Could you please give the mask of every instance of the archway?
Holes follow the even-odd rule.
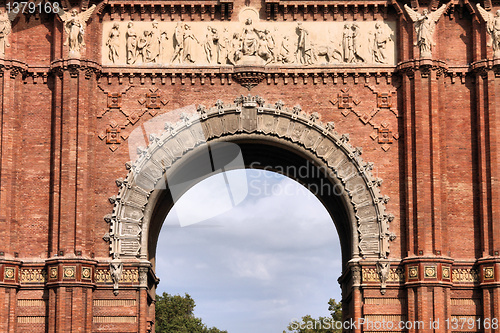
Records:
[[[335,132],[333,123],[321,124],[316,113],[304,113],[298,105],[288,110],[281,101],[269,105],[260,97],[240,96],[231,104],[225,104],[219,100],[208,110],[200,105],[196,115],[183,115],[182,121],[174,125],[167,124],[161,136],[151,136],[148,148],[139,150],[139,158],[132,164],[128,164],[129,172],[126,179],[117,180],[120,190],[118,196],[112,199],[114,206],[113,213],[106,217],[110,222],[110,252],[117,266],[123,260],[141,260],[145,265],[154,264],[157,237],[163,221],[174,202],[171,189],[175,187],[176,195],[182,194],[199,180],[221,171],[234,168],[233,162],[239,153],[242,157],[243,167],[261,167],[280,172],[306,185],[315,185],[319,190],[316,194],[331,215],[341,239],[344,275],[350,275],[349,266],[356,266],[359,260],[369,258],[373,260],[385,259],[389,253],[389,241],[395,237],[389,230],[390,214],[386,214],[384,205],[389,198],[380,194],[379,187],[381,180],[374,178],[371,172],[373,165],[362,160],[361,149],[352,147],[348,135]],[[146,288],[155,289],[148,282],[145,271],[140,281]],[[354,276],[352,285],[360,281]],[[297,170],[306,170],[301,175]],[[360,270],[353,269],[358,275]]]

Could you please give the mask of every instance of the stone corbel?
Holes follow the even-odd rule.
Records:
[[[381,287],[380,291],[382,295],[384,295],[386,291],[386,286],[387,286],[386,282],[389,277],[390,269],[390,263],[387,261],[379,260],[376,265],[378,274],[381,282]]]
[[[123,264],[124,263],[119,260],[118,255],[115,254],[110,264],[110,271],[113,282],[113,292],[116,297],[119,293],[118,289],[119,285],[118,285],[123,273]]]

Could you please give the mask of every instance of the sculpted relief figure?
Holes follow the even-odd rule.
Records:
[[[345,24],[344,26],[342,39],[343,61],[347,63],[353,62],[354,58],[353,45],[353,32],[349,24]]]
[[[308,31],[303,27],[301,23],[298,23],[296,30],[298,35],[298,39],[296,52],[297,62],[302,64],[306,64],[308,65],[312,64],[312,47]]]
[[[174,49],[172,57],[170,61],[172,63],[174,63],[176,59],[179,62],[183,61],[182,60],[182,52],[184,44],[184,27],[182,23],[178,22],[174,31],[173,38],[173,45]]]
[[[16,13],[4,11],[1,7],[0,10],[0,58],[3,58],[5,55],[5,51],[6,47],[10,47],[9,40],[8,42],[8,37],[11,32],[11,23],[15,18],[17,14]]]
[[[494,59],[500,58],[500,10],[497,10],[495,14],[490,13],[488,12],[478,4],[477,5],[480,14],[486,23],[487,25],[487,33],[491,36],[490,44],[493,50],[493,55]]]
[[[241,53],[243,45],[242,40],[239,34],[238,33],[234,33],[231,42],[230,46],[228,50],[227,59],[230,64],[235,65],[241,58]]]
[[[152,29],[148,33],[147,37],[146,56],[147,61],[155,63],[159,62],[160,55],[162,46],[162,39],[165,34],[162,34],[158,28],[158,22],[153,20],[152,25]]]
[[[253,23],[251,18],[249,18],[245,21],[245,25],[243,29],[242,36],[242,54],[245,56],[255,56],[259,47],[259,39],[257,34],[258,30],[253,27]]]
[[[195,43],[199,44],[199,42],[191,30],[191,27],[187,24],[186,23],[184,27],[183,42],[183,48],[182,46],[183,53],[182,60],[183,62],[188,61],[193,64],[195,61],[192,54],[194,47]]]
[[[360,40],[360,28],[357,24],[353,24],[351,25],[352,35],[352,40],[351,38],[352,46],[352,52],[353,58],[351,62],[365,62],[364,56],[362,54],[362,44]]]
[[[207,26],[207,31],[205,40],[203,44],[203,48],[207,62],[211,64],[213,56],[213,51],[215,48],[215,42],[218,38],[217,34],[217,30],[209,26]]]
[[[373,50],[372,48],[373,61],[376,63],[380,63],[385,64],[388,62],[387,55],[387,46],[388,42],[392,40],[391,38],[391,34],[384,30],[381,23],[377,22],[375,25],[375,31],[371,33],[373,36]]]
[[[436,24],[444,12],[447,8],[447,5],[444,4],[434,12],[429,13],[427,9],[423,10],[422,15],[412,9],[405,3],[404,7],[406,11],[414,23],[415,30],[417,34],[417,40],[415,45],[419,48],[421,58],[432,57],[432,48],[434,44],[433,36]]]
[[[136,62],[137,56],[137,51],[138,37],[136,31],[135,31],[133,22],[129,22],[127,27],[126,38],[127,65],[128,64],[133,64]]]
[[[69,51],[70,55],[78,56],[80,55],[80,51],[85,45],[84,39],[84,35],[86,24],[96,7],[97,6],[93,5],[85,11],[80,13],[75,9],[74,9],[69,12],[64,12],[60,11],[59,14],[61,19],[64,23],[64,28],[67,34],[67,39],[64,45],[69,45]]]
[[[115,22],[109,34],[108,41],[107,39],[106,45],[108,48],[108,57],[110,61],[114,63],[119,59],[120,37],[119,24]]]

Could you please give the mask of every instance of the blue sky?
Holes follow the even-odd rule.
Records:
[[[196,303],[195,315],[202,318],[207,325],[225,329],[230,333],[267,332],[282,332],[291,320],[309,314],[315,316],[328,315],[328,301],[330,297],[340,300],[340,289],[337,280],[341,273],[341,257],[339,239],[331,218],[319,200],[302,186],[289,178],[267,171],[246,169],[230,171],[224,176],[220,174],[200,182],[179,199],[167,217],[159,237],[156,262],[156,273],[161,280],[156,293],[183,294],[187,292],[193,297]],[[228,193],[234,198],[235,206],[228,199]],[[230,191],[224,184],[230,184]]]

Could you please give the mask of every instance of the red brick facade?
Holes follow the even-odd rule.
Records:
[[[129,151],[128,141],[130,133],[155,117],[189,105],[213,105],[217,99],[231,104],[238,95],[249,95],[245,83],[256,83],[249,93],[263,97],[269,104],[281,100],[289,107],[298,104],[308,113],[318,112],[322,123],[333,121],[338,132],[350,134],[350,144],[363,149],[363,160],[374,162],[373,175],[383,180],[380,191],[391,198],[384,207],[395,216],[389,230],[398,237],[390,243],[390,269],[383,294],[376,260],[358,261],[355,267],[347,263],[341,278],[346,318],[380,321],[425,321],[426,327],[409,332],[460,332],[469,330],[452,328],[452,318],[472,318],[476,324],[500,319],[500,61],[494,58],[485,23],[473,2],[453,0],[437,24],[432,59],[419,59],[414,28],[400,1],[316,1],[272,0],[250,3],[259,10],[261,21],[358,22],[390,19],[396,22],[397,65],[370,66],[362,65],[257,66],[239,70],[230,66],[111,66],[102,64],[103,23],[110,21],[207,22],[236,22],[245,1],[145,1],[109,0],[98,3],[85,31],[85,46],[79,59],[69,57],[61,18],[51,14],[22,15],[14,20],[4,58],[0,64],[0,332],[146,332],[154,327],[154,269],[146,263],[155,256],[124,261],[118,296],[114,295],[109,242],[102,239],[111,227],[103,218],[113,210],[114,197],[118,192],[115,181],[128,175],[124,164],[138,155]],[[93,2],[63,0],[62,6],[88,8]],[[411,1],[411,7],[436,9],[440,3]],[[480,2],[493,13],[500,8],[498,1]],[[433,330],[428,325],[429,321],[440,319],[440,327]],[[491,326],[469,331],[496,332]],[[365,326],[352,331],[373,331]]]

